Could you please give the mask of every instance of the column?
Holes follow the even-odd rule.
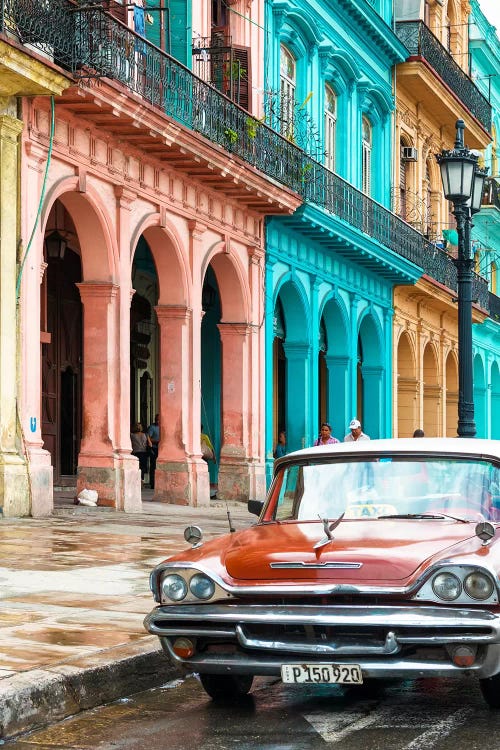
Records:
[[[18,167],[18,139],[22,129],[22,123],[15,118],[7,115],[0,115],[0,339],[2,343],[0,377],[0,512],[4,517],[26,515],[30,512],[27,467],[17,438],[18,434],[16,420],[17,396],[17,379],[16,282],[17,228],[17,207],[16,192],[19,184]]]
[[[311,328],[312,332],[311,347],[311,380],[312,386],[309,390],[308,396],[309,402],[308,410],[311,419],[307,425],[306,446],[310,443],[311,439],[316,433],[319,427],[318,423],[319,405],[319,355],[320,321],[318,305],[319,283],[317,277],[311,277]],[[328,413],[328,419],[332,417]]]
[[[363,424],[363,430],[373,439],[383,437],[382,411],[377,406],[383,404],[384,388],[384,368],[380,366],[363,366],[362,369],[364,389],[364,402],[365,406]]]
[[[326,355],[325,359],[328,377],[328,390],[329,418],[332,422],[332,434],[342,441],[348,430],[346,428],[352,418],[348,409],[347,397],[349,381],[349,358],[345,356]]]
[[[77,471],[77,491],[87,488],[96,489],[99,496],[98,505],[117,506],[117,483],[115,457],[110,432],[111,425],[110,408],[115,389],[110,387],[110,381],[116,382],[117,377],[113,353],[114,310],[118,288],[113,283],[103,282],[85,282],[77,284],[83,305],[83,379],[82,410],[83,432]]]
[[[155,308],[158,320],[160,341],[160,434],[159,453],[156,466],[154,499],[164,502],[185,505],[197,505],[196,477],[202,466],[206,469],[199,450],[193,457],[188,457],[186,449],[186,438],[188,431],[188,402],[190,397],[189,380],[189,327],[191,319],[191,310],[184,305],[160,305]]]
[[[350,380],[350,392],[348,396],[350,400],[348,407],[348,413],[351,415],[347,423],[357,414],[358,408],[358,383],[357,381],[358,373],[358,306],[361,298],[355,294],[350,294],[350,349],[351,353]],[[366,425],[362,425],[364,430]]]
[[[263,248],[250,245],[247,249],[249,260],[249,281],[252,305],[251,312],[252,325],[250,329],[249,338],[249,440],[248,452],[250,477],[250,489],[248,499],[263,500],[266,494],[265,455],[266,440],[265,431],[266,420],[265,387],[265,340],[264,329],[260,324],[265,313],[264,285],[263,284],[265,259]],[[274,332],[271,325],[271,337]]]
[[[222,355],[222,441],[218,482],[218,494],[221,499],[247,501],[250,493],[249,450],[249,360],[248,353],[250,328],[247,324],[231,323],[222,323],[218,325],[221,337]]]
[[[309,376],[310,366],[311,346],[307,343],[284,343],[284,349],[287,360],[286,376],[287,412],[286,416],[287,444],[290,451],[296,450],[310,446],[317,436],[315,433],[309,434],[308,427],[310,420],[310,416],[308,412],[310,380]]]
[[[132,288],[132,262],[130,247],[132,233],[131,226],[131,216],[137,196],[135,192],[121,186],[115,186],[117,240],[118,246],[119,292],[114,309],[113,321],[117,327],[113,329],[112,340],[116,341],[116,346],[112,346],[110,354],[113,358],[113,371],[116,375],[109,383],[110,392],[109,416],[112,429],[110,436],[114,447],[116,476],[116,508],[128,512],[140,512],[142,508],[140,473],[138,467],[138,459],[131,454],[130,431],[130,315],[131,301],[135,292]]]
[[[274,343],[274,310],[273,306],[274,290],[274,271],[275,261],[267,257],[265,264],[265,284],[264,288],[267,292],[268,297],[265,304],[265,322],[264,326],[265,340],[265,352],[264,356],[265,376],[265,435],[266,457],[266,484],[269,485],[272,479],[274,463],[273,455],[274,443],[274,400],[276,396],[274,389],[274,359],[273,355]]]
[[[384,367],[386,375],[384,379],[384,388],[382,392],[381,411],[382,409],[381,420],[382,418],[380,437],[392,437],[393,413],[392,408],[393,404],[392,399],[392,395],[393,389],[397,394],[397,380],[393,381],[392,375],[393,371],[392,365],[393,361],[393,320],[394,312],[393,308],[387,308],[383,311],[384,333],[383,343],[384,349],[383,353],[384,361]]]

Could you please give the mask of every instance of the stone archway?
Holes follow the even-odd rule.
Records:
[[[214,366],[220,361],[220,382],[219,386],[220,400],[220,457],[217,484],[218,496],[225,499],[245,501],[252,495],[251,488],[254,481],[252,461],[252,431],[259,416],[252,411],[252,343],[249,306],[250,294],[247,280],[236,256],[226,252],[217,252],[211,259],[204,278],[204,288],[214,287],[220,308],[216,314],[220,322],[212,321],[218,330],[219,337],[213,329],[212,336]],[[205,336],[205,348],[202,341],[203,356],[211,356],[206,346],[210,337],[209,319],[202,332]]]
[[[141,281],[140,291],[152,308],[150,314],[150,325],[155,329],[150,341],[151,350],[148,362],[150,375],[156,380],[152,385],[151,399],[154,403],[154,409],[149,409],[148,414],[159,413],[160,427],[160,438],[154,478],[154,499],[163,502],[196,505],[208,501],[207,481],[200,480],[199,471],[206,469],[193,456],[191,424],[193,409],[193,376],[191,367],[192,353],[191,347],[192,311],[190,304],[190,287],[185,255],[182,251],[182,243],[173,226],[160,226],[160,217],[154,214],[136,228],[132,247],[134,263],[145,244],[148,249],[147,258],[148,272]]]
[[[419,428],[418,397],[418,381],[416,375],[416,364],[414,348],[408,333],[404,332],[400,336],[397,348],[397,396],[398,410],[397,415],[398,437],[411,437],[415,429]]]
[[[435,350],[433,345],[430,342],[426,344],[423,355],[423,402],[424,424],[423,428],[426,436],[431,437],[435,437],[440,435],[440,417],[439,419],[441,390],[439,380],[439,372],[438,361]]]
[[[114,453],[114,448],[121,440],[116,430],[115,409],[120,385],[115,373],[111,378],[116,349],[116,331],[113,314],[117,309],[116,257],[117,253],[112,224],[99,196],[91,188],[84,192],[76,192],[75,179],[62,181],[49,195],[44,212],[44,253],[46,268],[42,285],[40,367],[43,383],[39,398],[41,404],[43,439],[52,457],[54,476],[57,483],[76,485],[77,492],[84,487],[98,490],[99,504],[123,507],[127,504],[127,481],[121,474],[123,468]],[[34,473],[43,460],[35,436],[28,450],[33,451]],[[35,494],[33,504],[36,515],[38,503],[47,502]]]

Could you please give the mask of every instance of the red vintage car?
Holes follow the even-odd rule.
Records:
[[[256,525],[203,544],[197,526],[185,530],[192,548],[161,563],[151,573],[151,588],[158,605],[145,619],[146,630],[158,636],[168,657],[186,670],[197,672],[206,691],[215,699],[239,697],[250,690],[254,675],[276,675],[285,683],[337,683],[355,686],[374,678],[476,675],[488,705],[500,708],[500,441],[426,438],[382,440],[330,445],[296,452],[277,461],[266,503],[249,502],[249,511],[260,515]]]

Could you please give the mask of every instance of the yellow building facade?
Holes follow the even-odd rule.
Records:
[[[20,371],[18,339],[19,321],[16,289],[22,261],[26,248],[20,244],[19,198],[20,192],[20,138],[24,125],[18,114],[18,96],[48,96],[61,94],[69,82],[54,65],[23,50],[16,38],[15,28],[10,32],[7,25],[0,41],[0,337],[1,343],[0,382],[0,514],[6,517],[26,514],[26,503],[29,496],[29,484],[28,480],[29,464],[25,459],[24,438],[19,421]]]
[[[484,149],[490,142],[491,108],[467,74],[468,58],[467,20],[470,9],[468,3],[461,0],[400,0],[396,5],[397,34],[410,50],[410,57],[395,69],[396,110],[393,208],[412,228],[429,238],[429,246],[445,247],[452,258],[457,248],[445,239],[456,226],[450,204],[444,199],[439,168],[435,158],[435,154],[454,145],[456,119],[464,119],[466,143],[471,149]],[[393,435],[401,437],[411,436],[416,428],[422,428],[427,436],[456,436],[458,416],[458,316],[456,291],[445,282],[449,272],[446,268],[432,268],[432,252],[430,267],[415,286],[397,286],[394,291],[393,344]],[[482,322],[488,315],[475,303],[473,310],[473,323]]]

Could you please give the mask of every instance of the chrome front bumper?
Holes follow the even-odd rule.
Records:
[[[314,662],[355,663],[360,665],[365,677],[412,677],[428,675],[445,676],[465,672],[475,672],[481,677],[488,677],[500,671],[500,616],[490,611],[427,606],[407,607],[280,605],[207,604],[203,605],[178,605],[158,607],[147,616],[144,623],[147,630],[160,638],[163,648],[173,661],[193,671],[216,673],[250,673],[258,675],[279,675],[281,664],[300,661]],[[453,664],[446,651],[446,645],[467,644],[478,647],[478,655],[474,666],[464,669]],[[179,659],[172,650],[172,641],[182,636],[197,640],[203,647],[190,659]],[[206,644],[220,645],[214,653],[203,649]],[[228,645],[227,652],[222,648],[223,643]]]

